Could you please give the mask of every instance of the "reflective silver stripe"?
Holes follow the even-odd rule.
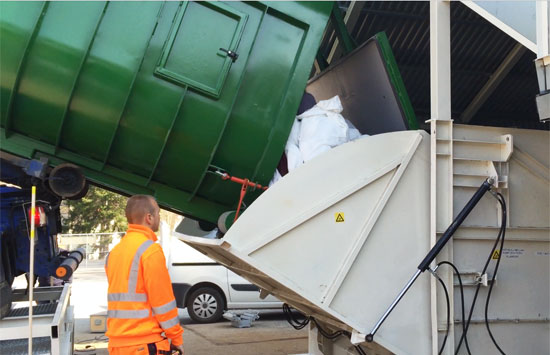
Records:
[[[137,319],[148,318],[149,316],[149,310],[108,310],[108,318],[129,319]]]
[[[153,243],[150,239],[141,244],[136,253],[131,264],[130,273],[128,281],[128,293],[135,294],[136,292],[139,268],[140,263],[140,259],[142,255]]]
[[[147,295],[143,293],[111,293],[109,294],[108,295],[108,301],[129,302],[147,302]]]
[[[110,253],[108,253],[105,258],[105,268],[107,268],[108,264],[108,258]]]
[[[147,295],[143,293],[136,293],[138,275],[139,271],[140,259],[144,252],[153,244],[154,244],[152,240],[147,240],[140,245],[135,254],[130,268],[130,273],[128,281],[128,293],[108,293],[108,301],[133,302],[147,302]],[[107,257],[106,259],[106,266],[107,264]]]
[[[158,307],[152,307],[152,309],[155,315],[160,315],[168,312],[176,308],[177,306],[175,299],[163,305]]]
[[[179,324],[179,319],[177,316],[173,318],[166,321],[159,322],[161,326],[164,330],[168,329],[178,324]]]

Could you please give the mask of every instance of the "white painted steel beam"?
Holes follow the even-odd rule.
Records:
[[[460,118],[461,123],[467,123],[471,120],[486,101],[496,89],[525,52],[526,48],[521,44],[517,43],[500,65],[491,76],[483,87],[474,98],[463,112]]]
[[[550,30],[549,23],[550,11],[550,7],[547,1],[537,1],[536,8],[536,26],[537,48],[537,58],[541,58],[549,55],[550,39]]]
[[[438,0],[430,2],[430,71],[431,111],[431,150],[430,157],[431,161],[430,186],[430,245],[433,246],[437,242],[438,231],[444,230],[452,222],[453,214],[453,189],[453,170],[452,153],[453,149],[452,134],[451,105],[451,66],[450,55],[451,51],[450,2]],[[446,308],[445,298],[442,291],[437,288],[436,281],[433,277],[429,279],[431,290],[430,294],[432,335],[432,354],[438,354],[440,338],[447,326],[442,310]],[[446,285],[452,285],[453,279],[453,273],[447,269],[437,272]],[[441,251],[438,260],[453,260],[452,243]],[[448,355],[453,354],[454,344],[454,337],[449,335],[444,353]],[[451,319],[454,319],[454,309],[453,292],[449,292]],[[454,325],[451,321],[449,334],[454,334]],[[442,148],[444,152],[438,151]]]
[[[451,120],[451,87],[450,83],[451,79],[450,56],[450,4],[439,0],[430,2],[430,71],[431,83],[430,87],[431,95],[431,120]]]
[[[526,47],[533,52],[537,54],[537,44],[530,40],[525,36],[503,21],[473,1],[461,1],[463,4],[481,16],[501,30],[508,35]]]
[[[356,24],[358,20],[362,10],[367,2],[364,1],[352,1],[349,6],[344,17],[344,22],[348,31],[351,32]],[[338,59],[342,52],[342,46],[337,37],[327,58],[328,63],[332,63],[333,59]]]

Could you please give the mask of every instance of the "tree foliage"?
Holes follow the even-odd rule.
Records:
[[[127,224],[124,212],[127,198],[118,194],[100,188],[95,186],[90,186],[88,193],[84,198],[75,201],[69,200],[65,201],[63,224],[65,233],[100,233],[126,231]]]

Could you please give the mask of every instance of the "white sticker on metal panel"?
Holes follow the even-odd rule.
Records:
[[[518,248],[504,248],[502,252],[502,255],[507,258],[518,258],[524,254],[524,249]]]

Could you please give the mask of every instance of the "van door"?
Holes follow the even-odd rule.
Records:
[[[240,303],[259,303],[266,304],[272,302],[280,302],[278,299],[271,295],[262,300],[259,296],[260,296],[259,287],[251,283],[237,274],[227,268],[229,294],[231,302]]]

